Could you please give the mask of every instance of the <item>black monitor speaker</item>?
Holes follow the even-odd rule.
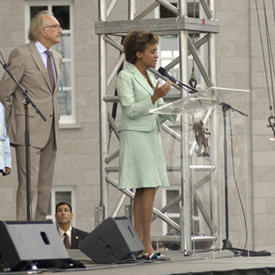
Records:
[[[81,241],[79,246],[80,250],[84,253],[96,263],[103,264],[120,262],[134,258],[141,253],[144,249],[144,247],[136,232],[129,221],[127,217],[110,217],[105,220],[92,231],[86,238]]]
[[[55,225],[51,221],[47,222],[24,222],[0,221],[0,263],[1,269],[9,269],[14,271],[18,271],[43,268],[70,268],[74,265],[58,233]]]

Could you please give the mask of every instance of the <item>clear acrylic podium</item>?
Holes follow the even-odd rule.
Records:
[[[212,87],[195,94],[184,94],[182,98],[157,108],[151,111],[163,115],[178,115],[177,126],[173,126],[178,135],[180,144],[178,153],[176,157],[180,157],[180,176],[171,185],[180,185],[180,232],[178,232],[181,251],[188,255],[195,255],[199,252],[212,251],[211,255],[215,257],[224,250],[222,244],[222,239],[230,239],[234,247],[249,248],[250,234],[250,225],[246,220],[250,220],[249,174],[248,162],[249,158],[248,130],[248,120],[243,117],[231,114],[227,116],[228,123],[232,126],[233,134],[238,140],[231,149],[230,137],[227,133],[227,152],[224,152],[224,137],[222,103],[232,104],[236,108],[241,108],[244,113],[249,113],[249,90],[244,90]],[[231,153],[232,150],[236,152],[233,165]],[[227,174],[227,191],[225,191],[225,174]],[[163,139],[163,146],[170,147],[167,141]],[[236,176],[239,181],[237,186],[234,179]],[[237,176],[233,170],[234,165],[237,170]],[[227,192],[228,201],[225,200],[225,192]],[[224,161],[226,165],[226,171],[224,165]]]

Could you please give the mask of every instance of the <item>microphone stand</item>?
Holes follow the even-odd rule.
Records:
[[[30,212],[31,214],[30,207],[30,188],[31,184],[30,179],[30,154],[29,133],[29,119],[28,104],[31,104],[32,106],[44,121],[46,121],[46,119],[39,109],[36,106],[33,101],[29,98],[28,93],[28,89],[24,90],[22,86],[17,81],[10,72],[6,63],[3,63],[0,59],[0,63],[5,71],[6,71],[16,85],[18,89],[18,91],[20,91],[24,98],[24,103],[23,101],[24,106],[25,116],[25,158],[26,164],[25,162],[26,174],[26,203],[27,221],[31,221]]]
[[[175,79],[169,75],[168,74],[164,74],[153,68],[149,68],[150,71],[159,77],[165,80],[169,79],[175,86],[175,87],[179,89],[180,88],[184,89],[186,92],[190,94],[190,92],[186,90],[186,88],[191,90],[195,93],[198,93],[199,91],[188,85],[180,81]],[[192,92],[191,94],[193,94]]]
[[[223,241],[223,243],[222,250],[227,249],[232,251],[235,255],[248,256],[269,256],[272,254],[271,253],[264,250],[259,252],[248,250],[237,248],[232,247],[232,244],[229,239],[229,221],[228,200],[228,181],[227,160],[227,141],[226,120],[226,112],[230,110],[235,111],[242,115],[247,117],[248,115],[238,110],[223,102],[218,104],[222,106],[223,115],[224,129],[224,172],[225,194],[225,223],[226,237]]]
[[[187,88],[193,91],[194,92],[190,94],[196,93],[200,92],[199,91],[192,87],[178,80],[176,80],[175,83],[176,84],[182,88]],[[188,93],[190,93],[189,91]]]

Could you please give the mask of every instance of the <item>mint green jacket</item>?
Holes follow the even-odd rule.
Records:
[[[117,78],[116,86],[122,109],[121,121],[118,130],[120,131],[124,130],[145,131],[151,131],[157,126],[160,130],[160,125],[164,120],[168,119],[173,121],[175,117],[168,115],[164,116],[160,116],[154,113],[150,113],[150,109],[151,110],[164,104],[162,97],[156,101],[154,105],[152,102],[151,97],[154,93],[154,88],[151,87],[146,80],[139,70],[132,64],[128,63],[126,67],[120,72]],[[153,74],[149,71],[146,72],[153,87],[157,86],[156,85],[156,80]]]

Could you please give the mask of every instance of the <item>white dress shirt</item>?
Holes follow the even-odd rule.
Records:
[[[46,47],[42,45],[38,40],[35,44],[36,47],[41,57],[46,68],[47,68],[47,54],[44,52],[48,49]],[[53,65],[53,69],[54,73],[55,82],[56,84],[56,77],[57,73],[56,75],[55,65]],[[51,54],[52,64],[55,64],[53,58]],[[51,52],[51,49],[48,50]]]
[[[59,227],[58,226],[58,230],[60,237],[61,237],[63,242],[64,238],[64,233],[66,233],[68,235],[70,243],[71,245],[71,237],[72,227],[70,227],[68,231],[64,231]]]
[[[11,158],[10,143],[9,138],[7,135],[5,119],[5,110],[3,105],[0,101],[0,172],[2,169],[3,171],[5,167],[11,168]]]

